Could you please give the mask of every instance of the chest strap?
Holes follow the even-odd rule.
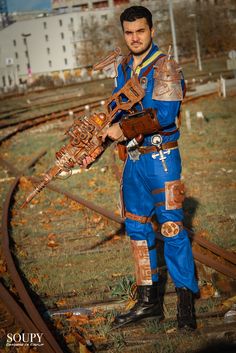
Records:
[[[155,65],[159,59],[165,56],[165,54],[161,53],[148,67],[144,72],[142,75],[142,77],[145,76],[145,77],[149,74],[151,70]]]

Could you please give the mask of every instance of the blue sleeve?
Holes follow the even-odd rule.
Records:
[[[181,102],[179,101],[156,101],[155,104],[155,108],[157,112],[157,116],[159,123],[161,126],[162,127],[166,127],[174,123],[175,123],[175,119],[178,115],[180,107]]]

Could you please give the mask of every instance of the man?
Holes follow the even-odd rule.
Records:
[[[183,227],[183,212],[182,208],[183,194],[183,185],[180,180],[181,172],[181,161],[177,141],[179,137],[179,132],[176,126],[176,119],[179,113],[182,97],[183,80],[175,62],[161,53],[153,41],[154,32],[151,13],[147,8],[140,6],[132,6],[124,11],[120,17],[125,41],[130,53],[126,61],[120,64],[118,68],[117,86],[115,92],[119,91],[133,75],[137,75],[142,86],[145,90],[145,95],[142,101],[142,107],[138,106],[137,110],[153,108],[156,116],[156,123],[160,128],[143,135],[143,141],[129,152],[129,144],[130,140],[126,138],[128,156],[124,167],[123,180],[123,193],[126,221],[125,219],[126,230],[131,239],[131,243],[134,256],[138,299],[133,308],[127,313],[119,315],[115,318],[115,325],[119,326],[138,321],[147,317],[156,317],[160,319],[163,317],[160,288],[160,277],[158,273],[158,263],[156,247],[156,236],[151,225],[151,217],[155,214],[160,225],[160,230],[164,240],[164,251],[165,259],[169,273],[175,285],[178,299],[177,307],[178,311],[177,318],[179,329],[188,329],[192,330],[196,328],[193,300],[194,293],[198,292],[198,287],[194,272],[194,263],[190,243],[186,231]],[[125,140],[126,135],[122,125],[122,117],[125,112],[121,112],[106,132],[102,138],[107,136],[113,140]]]

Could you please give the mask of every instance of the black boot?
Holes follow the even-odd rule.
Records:
[[[177,298],[177,315],[178,329],[183,330],[192,331],[196,329],[197,327],[195,314],[194,303],[194,295],[192,291],[188,289],[184,288],[176,288]]]
[[[137,294],[138,300],[137,302],[130,311],[124,314],[118,315],[115,318],[114,322],[114,326],[117,327],[123,326],[130,323],[136,322],[145,318],[158,318],[159,321],[164,317],[162,305],[163,301],[163,295],[161,294],[160,287],[159,283],[155,282],[154,281],[153,285],[138,286],[137,289]]]

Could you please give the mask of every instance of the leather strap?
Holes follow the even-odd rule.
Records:
[[[152,190],[152,194],[158,194],[164,192],[165,192],[165,188],[158,188],[160,189],[156,189]]]
[[[138,222],[143,224],[148,223],[150,223],[152,217],[144,216],[139,216],[130,212],[125,211],[127,212],[125,212],[125,217]]]
[[[161,147],[155,146],[142,146],[138,148],[139,152],[142,154],[144,154],[152,152],[157,152],[161,150],[165,150],[174,148],[178,147],[178,142],[176,141],[172,141],[174,142],[169,142],[161,145]]]
[[[155,205],[156,207],[165,206],[165,202],[164,201],[162,202],[155,203]]]
[[[153,269],[151,269],[151,273],[152,275],[157,274],[159,273],[159,269],[157,268]]]
[[[178,132],[179,129],[177,128],[171,131],[167,131],[165,132],[161,130],[158,131],[159,134],[163,136],[169,136],[177,132]]]

